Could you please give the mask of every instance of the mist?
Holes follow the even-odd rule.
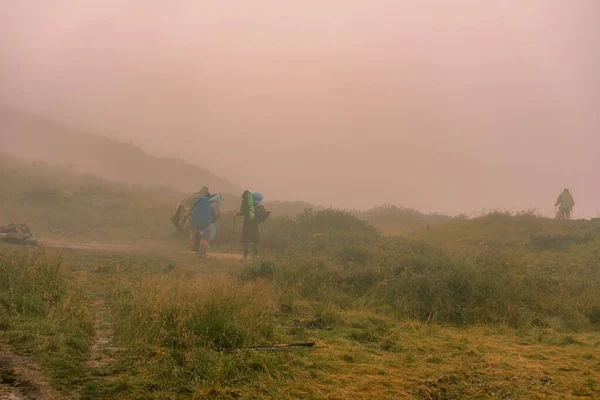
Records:
[[[600,211],[600,191],[596,174],[600,169],[600,37],[598,30],[600,3],[594,0],[416,1],[230,1],[130,2],[58,0],[43,2],[25,0],[3,5],[0,23],[0,101],[56,120],[75,128],[135,143],[151,154],[181,158],[204,167],[240,186],[263,192],[269,199],[300,200],[346,208],[365,208],[385,203],[450,214],[473,213],[496,208],[518,210],[535,208],[548,216],[561,189],[568,186],[576,199],[575,217],[595,217]]]

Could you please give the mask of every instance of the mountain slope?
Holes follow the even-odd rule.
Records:
[[[0,147],[2,151],[14,154],[27,160],[38,160],[69,167],[75,171],[93,174],[112,181],[145,185],[167,185],[186,192],[196,191],[205,184],[214,192],[232,193],[236,194],[241,193],[242,189],[207,170],[179,159],[154,157],[132,144],[121,142],[97,135],[83,133],[41,117],[9,107],[0,107]]]

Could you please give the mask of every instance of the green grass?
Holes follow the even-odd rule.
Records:
[[[48,250],[44,253],[5,247],[4,260],[9,260],[11,279],[31,303],[27,309],[39,311],[26,317],[16,314],[17,300],[5,300],[16,307],[6,333],[17,350],[38,358],[57,386],[86,399],[236,398],[365,398],[432,397],[445,395],[449,398],[500,395],[511,399],[541,393],[546,397],[567,398],[580,394],[597,395],[597,388],[580,370],[600,372],[600,365],[595,354],[600,338],[592,328],[577,327],[581,332],[524,324],[516,331],[505,323],[491,322],[457,326],[402,315],[384,299],[361,286],[350,290],[331,280],[313,291],[295,279],[282,280],[293,268],[282,255],[246,267],[217,259],[201,262],[185,254],[174,258],[159,248],[137,255]],[[107,356],[105,368],[86,365],[92,335],[90,331],[94,298],[104,298],[111,309],[112,339],[117,349]],[[249,345],[315,340],[320,348],[313,351],[266,353],[240,351],[220,352]],[[85,294],[77,302],[80,311],[51,324],[44,320],[50,310],[62,316],[65,292]],[[311,278],[312,284],[321,280],[318,267],[293,276]],[[51,282],[56,301],[45,295],[36,282]],[[86,339],[81,349],[73,339],[83,330]],[[321,274],[332,274],[332,264],[324,263]],[[416,255],[427,253],[426,248],[410,248]],[[543,370],[536,369],[539,362],[545,363]],[[21,268],[26,259],[30,268]]]
[[[36,356],[52,377],[57,386],[63,389],[70,389],[78,384],[85,376],[83,363],[89,355],[89,347],[93,334],[92,317],[87,306],[87,300],[81,288],[69,281],[60,260],[52,255],[37,250],[20,252],[1,246],[0,251],[0,330],[14,348],[21,353]]]
[[[181,194],[158,188],[118,185],[41,166],[39,171],[3,168],[1,178],[11,186],[0,199],[2,213],[12,216],[34,215],[43,234],[61,220],[67,232],[79,226],[88,227],[67,238],[135,243],[152,239],[152,246],[142,246],[129,253],[73,250],[37,250],[0,246],[0,330],[16,351],[35,357],[59,388],[83,399],[267,398],[530,398],[569,398],[598,396],[600,330],[600,221],[555,221],[528,214],[495,213],[474,219],[428,216],[389,207],[374,211],[370,222],[359,218],[356,213],[332,209],[306,210],[293,217],[272,218],[262,228],[261,259],[244,265],[230,259],[200,260],[185,250],[185,233],[174,234],[168,218]],[[226,215],[220,222],[216,249],[238,249],[241,221]],[[310,351],[263,353],[242,350],[247,346],[315,340],[320,348]],[[396,227],[402,237],[389,235],[376,225],[392,215],[399,226],[404,218],[412,228]]]

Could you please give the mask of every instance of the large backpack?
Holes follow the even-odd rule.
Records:
[[[207,196],[203,196],[194,202],[191,214],[192,219],[191,221],[194,229],[202,230],[207,228],[212,222],[211,213],[211,207],[209,198]]]
[[[261,203],[264,197],[261,193],[256,192],[254,193],[250,193],[248,197],[249,213],[249,219],[256,223],[260,223],[265,222],[268,218],[270,214]]]
[[[255,216],[253,221],[259,223],[265,222],[268,218],[271,213],[270,211],[267,211],[263,205],[259,204],[254,206],[254,210]]]
[[[220,194],[217,194],[210,198],[211,214],[211,219],[213,223],[217,222],[220,218],[221,217],[220,206],[221,198]]]
[[[257,192],[254,193],[248,192],[247,197],[248,213],[247,218],[253,222],[260,223],[265,222],[268,218],[270,214],[261,203],[264,197],[263,195]]]

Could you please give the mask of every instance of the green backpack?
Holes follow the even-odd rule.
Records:
[[[249,215],[249,219],[257,223],[261,223],[266,221],[271,213],[271,212],[267,211],[263,205],[259,204],[255,205],[254,201],[254,197],[252,193],[249,193],[248,197]]]

